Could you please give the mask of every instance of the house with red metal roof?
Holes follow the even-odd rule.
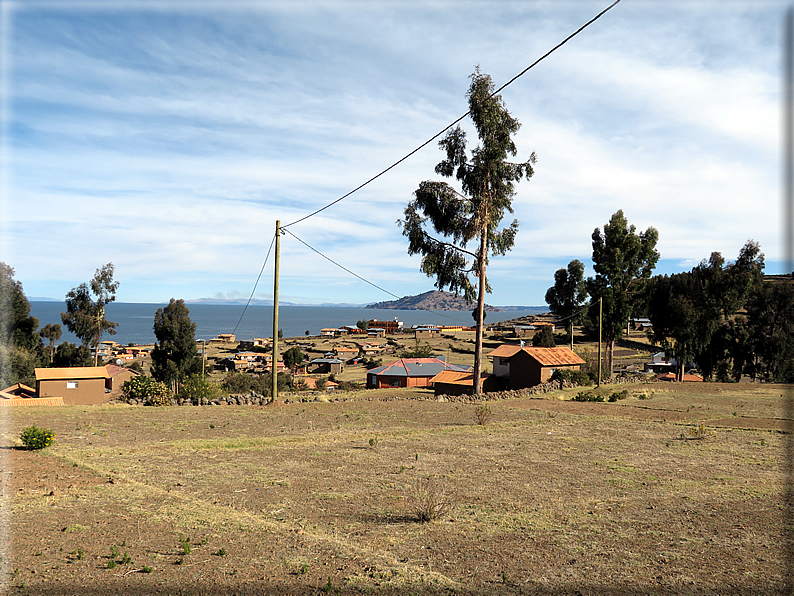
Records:
[[[386,365],[367,371],[367,388],[422,387],[430,386],[430,380],[444,370],[450,370],[458,372],[466,372],[470,367],[451,364],[439,358],[403,358]]]
[[[495,376],[506,379],[509,389],[520,389],[534,386],[548,381],[555,370],[559,369],[568,370],[580,370],[585,361],[567,347],[531,347],[503,344],[488,354],[493,360],[493,372]]]

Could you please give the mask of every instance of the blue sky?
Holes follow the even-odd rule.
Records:
[[[115,264],[119,302],[162,302],[171,298],[246,297],[251,293],[271,241],[276,219],[289,223],[338,198],[408,153],[466,111],[467,79],[477,64],[500,86],[610,4],[608,0],[368,2],[359,1],[221,2],[26,2],[2,2],[2,178],[0,258],[13,267],[28,296],[61,298],[107,261]],[[620,208],[638,229],[658,228],[661,273],[688,270],[715,250],[734,260],[747,239],[759,241],[770,273],[782,273],[780,206],[780,51],[784,2],[622,0],[615,8],[501,93],[507,107],[523,125],[516,139],[521,159],[537,153],[536,176],[519,185],[513,208],[521,226],[513,252],[490,260],[491,305],[540,305],[557,269],[576,257],[589,265],[592,232]],[[399,296],[433,290],[396,224],[419,181],[437,178],[432,168],[443,157],[435,142],[387,174],[330,209],[290,228],[301,239],[361,276]],[[287,234],[282,240],[280,299],[300,303],[382,301],[390,296],[326,262]],[[272,297],[272,257],[256,290],[256,298]]]

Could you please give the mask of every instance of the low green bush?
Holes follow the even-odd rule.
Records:
[[[122,391],[126,399],[143,399],[146,405],[159,406],[170,405],[173,394],[169,388],[163,383],[145,375],[138,375],[126,381],[122,385]]]
[[[203,378],[199,375],[189,377],[182,386],[179,393],[179,397],[185,399],[192,401],[197,401],[203,399],[210,400],[219,398],[222,392],[221,388],[216,384],[209,381]]]
[[[552,374],[550,378],[551,381],[559,381],[563,380],[573,382],[580,386],[589,386],[593,384],[594,380],[588,372],[581,370],[560,369],[556,369]]]
[[[55,433],[49,430],[32,426],[31,426],[24,429],[20,437],[23,444],[28,450],[37,450],[45,448],[53,444],[55,439]]]
[[[613,402],[627,398],[629,394],[627,390],[623,390],[621,391],[612,393],[609,397],[608,400],[609,402]]]
[[[583,402],[603,402],[605,401],[603,396],[596,394],[591,391],[583,391],[578,393],[573,399],[574,401]]]

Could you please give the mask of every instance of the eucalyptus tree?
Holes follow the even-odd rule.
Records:
[[[596,273],[595,277],[587,279],[586,285],[593,304],[602,299],[603,325],[603,337],[609,346],[609,368],[611,377],[613,366],[615,341],[621,338],[632,312],[633,300],[643,289],[645,282],[650,276],[660,256],[655,247],[658,240],[658,231],[651,226],[644,232],[637,233],[634,225],[629,225],[622,211],[618,209],[604,227],[603,232],[597,227],[592,234],[592,252],[593,267]],[[599,310],[592,308],[590,314],[596,324]]]
[[[152,360],[151,373],[156,380],[169,384],[176,394],[180,384],[191,375],[201,371],[202,362],[198,355],[195,337],[196,325],[190,318],[188,308],[182,299],[176,300],[172,298],[167,306],[158,309],[155,314],[153,328],[157,342],[153,348],[151,356]]]
[[[55,350],[54,342],[60,339],[62,335],[62,329],[60,324],[47,324],[39,331],[41,338],[49,340],[49,351],[50,363],[53,362]]]
[[[509,114],[500,95],[496,95],[491,77],[477,70],[471,76],[471,83],[467,93],[469,112],[480,142],[468,156],[466,134],[459,126],[447,133],[438,143],[447,156],[435,168],[435,173],[446,178],[455,178],[460,184],[460,191],[444,181],[422,181],[404,212],[404,218],[398,222],[409,241],[408,254],[422,254],[421,269],[428,277],[434,277],[437,289],[448,288],[456,293],[462,292],[468,302],[477,301],[475,313],[476,331],[473,392],[481,393],[482,345],[485,291],[492,291],[485,274],[490,255],[503,255],[513,247],[518,229],[517,219],[505,228],[498,229],[505,212],[513,213],[512,202],[515,192],[515,183],[533,175],[534,153],[523,163],[509,163],[508,157],[518,154],[513,138],[521,124]],[[472,282],[472,277],[476,278],[477,287]]]
[[[556,271],[554,276],[555,280],[554,286],[550,287],[545,294],[545,301],[549,305],[551,312],[565,321],[571,344],[573,350],[573,325],[582,318],[579,312],[587,297],[587,292],[584,277],[584,264],[577,259],[573,259],[566,268],[561,268]]]
[[[115,335],[117,323],[108,320],[105,315],[106,305],[115,301],[119,282],[113,280],[114,268],[113,263],[107,263],[96,270],[94,276],[89,284],[83,283],[69,291],[66,296],[66,312],[61,312],[61,319],[69,331],[73,333],[81,340],[83,345],[89,346],[95,349],[94,366],[98,361],[98,349],[103,333]]]

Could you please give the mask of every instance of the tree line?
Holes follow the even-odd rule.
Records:
[[[659,233],[652,227],[639,233],[619,209],[601,231],[598,227],[592,235],[594,277],[584,278],[584,264],[577,259],[555,272],[553,286],[548,289],[545,298],[552,312],[563,320],[572,342],[573,324],[586,324],[590,330],[597,330],[601,315],[603,339],[608,345],[608,369],[612,375],[615,342],[621,339],[632,317],[647,318],[650,322],[649,339],[676,360],[678,379],[682,378],[685,366],[694,363],[705,378],[721,381],[739,380],[743,376],[772,382],[794,382],[794,284],[763,281],[764,256],[757,241],[747,240],[735,261],[729,262],[717,251],[689,271],[670,275],[651,275],[660,256],[656,248]]]
[[[115,301],[119,282],[114,280],[114,267],[111,262],[98,268],[90,282],[80,284],[67,293],[65,299],[66,310],[61,313],[61,321],[80,341],[79,346],[70,342],[55,343],[62,337],[63,329],[60,324],[48,324],[39,330],[39,320],[31,315],[31,305],[24,293],[21,282],[14,279],[15,269],[0,261],[0,384],[3,388],[19,382],[30,385],[35,384],[35,367],[62,367],[95,366],[99,365],[98,350],[104,334],[115,335],[117,323],[106,318],[106,306]],[[192,376],[201,372],[202,362],[198,355],[195,338],[196,325],[191,321],[188,309],[183,300],[171,299],[168,305],[155,311],[153,328],[157,341],[152,352],[151,374],[154,379],[164,383],[174,390]]]

